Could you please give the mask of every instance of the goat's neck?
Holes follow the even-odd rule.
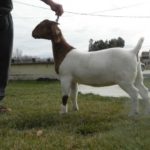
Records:
[[[67,54],[73,49],[75,48],[70,45],[62,38],[58,43],[56,43],[53,41],[52,40],[53,52],[55,66],[55,70],[58,75],[59,72],[59,67]]]

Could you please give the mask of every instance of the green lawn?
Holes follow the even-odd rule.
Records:
[[[11,107],[12,111],[4,114],[0,114],[0,150],[150,150],[150,116],[140,116],[134,119],[129,117],[128,116],[130,102],[128,98],[114,98],[97,96],[90,94],[85,95],[79,94],[78,98],[79,108],[79,112],[72,112],[71,110],[72,106],[69,100],[69,113],[66,115],[61,115],[59,114],[61,99],[60,86],[58,82],[48,82],[26,81],[14,81],[9,83],[7,89],[7,96],[4,104]],[[150,80],[147,79],[145,82],[148,87],[150,87]],[[37,133],[40,129],[43,133],[38,136]]]

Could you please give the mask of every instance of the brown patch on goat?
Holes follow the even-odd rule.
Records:
[[[58,23],[52,21],[46,20],[45,20],[43,21],[36,26],[32,33],[32,36],[35,38],[47,39],[52,41],[53,49],[54,60],[55,66],[55,70],[58,75],[59,72],[59,67],[67,54],[73,49],[75,48],[73,47],[67,43],[62,34],[60,29],[58,27]]]
[[[56,73],[59,73],[59,67],[67,54],[73,49],[73,47],[69,45],[68,44],[63,42],[64,43],[53,43],[53,52],[55,65],[55,69]]]
[[[68,100],[68,96],[66,95],[62,97],[62,103],[65,107],[66,105]]]

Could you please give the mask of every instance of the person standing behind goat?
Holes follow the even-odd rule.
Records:
[[[5,89],[7,85],[9,72],[9,69],[11,58],[13,43],[13,22],[11,14],[11,11],[13,8],[12,0],[1,0],[0,3],[0,102],[5,96]],[[40,0],[42,1],[48,5],[50,6],[51,10],[55,12],[57,16],[60,16],[64,13],[62,5],[55,2],[51,0]],[[0,106],[0,112],[6,112],[10,109],[6,109],[8,108],[1,105]]]

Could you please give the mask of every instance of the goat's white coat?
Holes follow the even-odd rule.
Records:
[[[114,48],[107,49],[95,52],[86,52],[84,53],[77,50],[76,49],[69,52],[61,64],[59,68],[60,82],[61,80],[62,90],[62,94],[65,95],[69,95],[71,91],[75,94],[72,96],[73,100],[73,109],[78,110],[77,100],[77,83],[85,84],[95,86],[105,86],[117,84],[131,96],[132,102],[131,114],[133,115],[137,113],[138,113],[138,93],[140,93],[145,102],[146,108],[147,106],[146,112],[150,111],[148,92],[148,89],[144,86],[143,81],[143,77],[141,69],[141,64],[138,57],[137,56],[142,44],[143,40],[143,38],[141,38],[138,43],[136,47],[134,49]],[[61,113],[66,113],[67,111],[67,106],[62,106]],[[72,86],[76,87],[73,90]]]
[[[136,56],[129,51],[117,48],[118,49],[112,48],[114,49],[109,49],[101,51],[96,52],[92,52],[82,53],[76,50],[73,50],[69,52],[64,60],[60,66],[59,73],[61,76],[66,75],[71,77],[73,81],[85,84],[96,86],[105,86],[110,85],[117,84],[122,81],[126,80],[126,81],[130,82],[134,80],[136,76],[137,68],[133,66],[137,66],[138,64]]]

